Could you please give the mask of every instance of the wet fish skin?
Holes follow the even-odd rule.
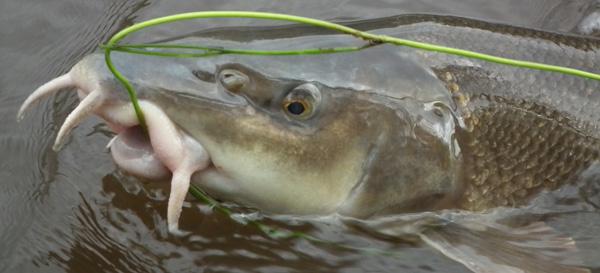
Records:
[[[193,181],[215,196],[273,213],[296,214],[341,214],[354,219],[442,209],[488,210],[501,206],[522,206],[538,193],[577,181],[579,175],[598,160],[600,132],[599,82],[554,73],[526,70],[434,53],[382,45],[348,55],[304,56],[300,58],[225,56],[208,60],[171,60],[114,54],[114,62],[134,85],[147,112],[152,118],[151,145],[130,145],[123,141],[114,146],[135,149],[129,155],[144,154],[159,161],[176,174],[173,184],[177,194],[169,200],[169,230],[176,234],[179,212],[191,173]],[[599,40],[592,38],[564,35],[451,17],[416,15],[395,17],[365,22],[363,26],[390,35],[509,57],[562,65],[598,72]],[[534,241],[533,248],[558,248],[557,255],[574,251],[573,240],[555,236],[548,227],[535,223],[522,230],[496,225],[480,226],[478,221],[452,221],[446,228],[409,228],[426,242],[477,272],[503,272],[507,265],[513,272],[534,272],[558,267],[565,272],[584,272],[588,270],[561,265],[559,260],[542,258],[536,261],[520,259],[519,237]],[[90,55],[83,60],[62,80],[55,81],[34,93],[23,108],[64,85],[76,86],[83,100],[97,94],[101,101],[87,100],[64,129],[66,133],[87,115],[93,113],[103,118],[124,138],[137,123],[123,89],[106,69],[103,55]],[[284,112],[283,101],[292,91],[307,85],[318,91],[314,113],[307,119],[295,119]],[[321,37],[305,35],[301,32],[286,32],[290,39],[278,40],[277,48],[304,43],[320,47],[332,46]],[[230,91],[219,79],[224,71],[233,70],[247,76],[248,82]],[[262,43],[258,36],[255,41],[241,41],[246,45],[269,48],[271,40]],[[492,252],[484,243],[488,235],[498,239],[490,244],[500,246]],[[491,259],[497,265],[494,270],[483,266]],[[144,172],[135,158],[133,165]],[[500,240],[505,235],[515,240]]]
[[[292,57],[223,56],[209,59],[169,60],[114,53],[115,63],[135,86],[141,99],[155,103],[184,131],[205,146],[219,171],[239,173],[234,180],[249,180],[233,186],[241,189],[220,189],[218,182],[203,182],[208,191],[220,197],[275,213],[326,214],[335,211],[360,218],[393,213],[453,208],[483,210],[499,206],[520,206],[542,190],[552,190],[577,179],[577,175],[598,158],[600,130],[600,99],[598,82],[561,74],[522,69],[453,56],[393,46],[383,45],[350,54]],[[598,39],[559,34],[452,17],[423,15],[405,15],[357,23],[353,26],[389,35],[508,57],[561,65],[597,72],[600,43]],[[321,107],[313,118],[302,121],[292,120],[281,111],[280,100],[288,91],[305,83],[312,83],[319,87],[323,99]],[[91,55],[79,64],[76,70],[110,92],[115,100],[126,100],[125,92],[105,69],[103,56]],[[305,36],[302,30],[282,32],[291,37],[274,44],[260,35],[272,35],[259,30],[250,45],[267,49],[294,46],[301,42],[327,48],[330,44],[319,36]],[[232,96],[218,81],[219,72],[226,69],[242,71],[253,83]],[[266,179],[250,180],[257,172],[251,170],[269,170],[282,180],[289,177],[298,182],[252,184]],[[242,175],[239,164],[253,162],[238,158],[254,158],[263,165],[249,165]],[[199,39],[187,38],[173,43],[197,43]],[[237,41],[223,41],[227,46],[240,47]],[[333,41],[348,41],[348,37],[331,36]],[[194,176],[199,181],[210,179],[199,174]],[[296,196],[304,196],[315,196],[305,200]]]
[[[383,214],[451,208],[483,210],[499,206],[520,206],[540,191],[553,189],[577,179],[577,175],[598,158],[600,131],[600,99],[598,82],[567,75],[516,68],[448,55],[386,45],[382,45],[351,54],[287,57],[222,56],[209,59],[171,60],[114,53],[114,62],[134,85],[140,98],[155,105],[185,133],[205,146],[217,171],[240,183],[222,188],[227,183],[205,182],[216,177],[194,176],[213,194],[270,212],[300,214],[325,214],[335,212],[362,218]],[[373,32],[508,57],[562,65],[598,73],[599,39],[559,34],[452,17],[420,15],[406,15],[356,23],[355,28],[373,28]],[[89,113],[94,112],[122,130],[136,124],[129,110],[126,118],[112,115],[109,106],[125,113],[127,98],[123,89],[105,67],[103,55],[89,55],[76,66],[67,78],[85,94],[101,94],[102,102],[88,102]],[[226,46],[239,47],[243,44],[266,49],[295,46],[300,43],[324,48],[353,38],[333,35],[328,39],[300,31],[288,31],[276,45],[268,39],[261,39],[259,30],[253,41],[222,41]],[[302,84],[312,84],[320,92],[319,107],[310,119],[296,121],[282,111],[282,98]],[[236,70],[248,76],[248,86],[229,93],[218,79],[221,71]],[[197,43],[198,39],[188,38],[173,43]],[[72,121],[65,132],[75,125]]]
[[[458,116],[462,118],[463,126],[456,131],[456,138],[461,149],[460,178],[463,194],[457,201],[457,207],[470,210],[483,210],[501,206],[518,206],[526,204],[530,198],[543,190],[554,190],[565,184],[576,182],[579,174],[599,159],[600,115],[597,110],[600,105],[600,84],[596,81],[555,73],[550,73],[516,68],[425,52],[414,52],[422,56],[421,60],[429,65],[451,94]],[[598,73],[600,69],[600,38],[565,35],[447,16],[413,15],[399,18],[406,26],[400,28],[401,37],[513,58],[571,67]]]
[[[582,121],[573,115],[555,110],[541,103],[532,102],[521,99],[481,92],[481,90],[489,90],[490,81],[488,77],[481,77],[482,72],[469,68],[448,67],[438,73],[452,73],[453,80],[448,82],[449,88],[460,89],[454,96],[458,106],[462,104],[459,100],[469,99],[469,103],[462,105],[466,127],[458,131],[457,138],[461,144],[463,160],[462,177],[466,189],[460,204],[461,208],[472,210],[481,210],[501,206],[517,206],[526,204],[530,198],[543,190],[554,190],[565,184],[576,182],[579,174],[585,170],[599,158],[600,141],[593,134],[594,126]],[[500,90],[510,85],[496,84],[493,90]]]

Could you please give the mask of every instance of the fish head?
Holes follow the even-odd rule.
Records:
[[[93,104],[90,111],[103,118],[118,135],[111,147],[114,160],[122,169],[140,176],[156,178],[173,173],[173,185],[189,185],[177,179],[197,184],[212,196],[273,213],[321,215],[335,213],[361,217],[392,211],[410,211],[437,206],[457,192],[455,165],[458,158],[453,139],[455,124],[453,106],[445,88],[430,70],[408,54],[395,52],[390,58],[387,45],[355,53],[305,56],[251,56],[225,55],[208,58],[174,59],[116,53],[111,54],[114,64],[136,90],[148,127],[149,139],[143,137],[125,89],[106,68],[104,54],[94,54],[83,59],[68,75],[72,85],[78,88],[83,104],[97,89],[101,91],[101,103]]]

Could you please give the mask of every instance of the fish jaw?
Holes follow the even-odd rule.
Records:
[[[202,145],[177,127],[161,109],[153,103],[147,100],[138,100],[146,121],[146,126],[145,130],[140,126],[132,104],[125,95],[124,91],[112,77],[104,66],[98,67],[100,60],[96,54],[93,58],[86,58],[76,65],[66,74],[58,77],[41,86],[28,97],[19,110],[17,120],[22,120],[26,111],[39,100],[66,88],[72,88],[76,90],[81,102],[68,116],[58,132],[53,148],[56,151],[60,150],[71,131],[82,121],[91,115],[96,115],[103,119],[116,135],[109,143],[107,147],[111,149],[111,154],[116,164],[125,171],[140,177],[150,179],[163,179],[171,176],[171,190],[168,202],[167,216],[168,230],[173,234],[182,234],[178,227],[178,220],[180,216],[183,203],[189,187],[192,174],[198,171],[206,169],[210,164],[210,157]]]

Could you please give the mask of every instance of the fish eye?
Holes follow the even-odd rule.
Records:
[[[287,115],[293,118],[298,119],[307,119],[311,117],[315,111],[317,105],[319,104],[321,97],[319,89],[313,84],[307,83],[299,86],[293,89],[285,98],[282,106]]]
[[[231,92],[236,93],[240,92],[245,85],[249,82],[249,77],[243,73],[237,70],[229,69],[225,69],[220,71],[218,77],[219,81],[223,87],[227,90]]]
[[[301,115],[306,112],[306,111],[309,107],[306,101],[300,100],[296,100],[298,101],[294,101],[288,102],[286,106],[285,107],[288,112],[289,113],[293,115]]]

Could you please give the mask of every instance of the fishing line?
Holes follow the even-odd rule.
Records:
[[[183,13],[152,19],[135,24],[116,33],[104,47],[106,63],[109,69],[124,86],[128,93],[141,127],[146,130],[145,118],[139,106],[137,95],[129,81],[115,68],[110,56],[113,50],[117,50],[131,53],[151,55],[165,55],[158,52],[134,50],[131,46],[117,44],[123,39],[133,33],[149,27],[175,22],[195,19],[218,18],[244,18],[285,21],[292,22],[320,27],[351,35],[364,40],[370,45],[375,45],[385,43],[454,55],[517,67],[561,73],[600,81],[600,74],[567,67],[501,57],[478,52],[403,39],[391,36],[374,34],[331,22],[305,17],[276,13],[240,11],[206,11],[204,12],[195,12]],[[205,57],[223,54],[277,55],[281,55],[282,51],[258,51],[234,49],[223,49],[219,50],[204,48],[205,52],[198,55],[192,54],[184,54],[178,56],[193,57]],[[295,51],[294,55],[311,54],[323,54],[354,51],[369,47],[365,46],[359,49],[345,48],[311,49]],[[135,45],[139,48],[149,48],[151,45]],[[176,53],[169,57],[177,57]]]

